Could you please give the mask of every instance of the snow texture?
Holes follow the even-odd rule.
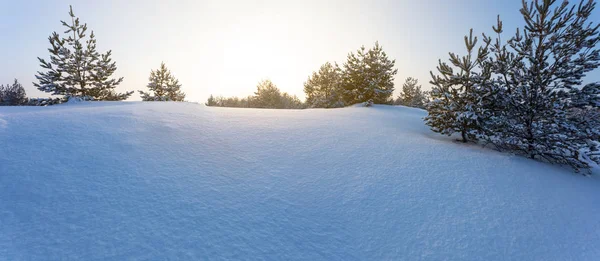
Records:
[[[0,107],[0,260],[343,260],[600,260],[600,184],[597,176],[583,177],[563,168],[455,142],[428,130],[421,119],[427,114],[419,109],[376,105],[372,108],[356,107],[328,110],[275,110],[212,108],[190,103],[81,102],[74,104],[45,107]]]

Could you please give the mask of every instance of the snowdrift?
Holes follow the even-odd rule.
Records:
[[[82,102],[48,107],[0,107],[0,260],[200,260],[204,259],[333,260],[600,260],[600,182],[597,177],[583,177],[564,168],[458,143],[429,131],[422,121],[425,111],[403,107],[377,106],[369,108],[356,107],[328,110],[272,110],[211,108],[189,103]]]

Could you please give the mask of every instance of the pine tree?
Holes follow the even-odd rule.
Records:
[[[343,99],[346,105],[365,102],[371,100],[375,103],[380,104],[385,104],[389,102],[394,90],[394,77],[397,73],[397,69],[394,69],[395,61],[389,59],[377,41],[374,47],[368,50],[363,46],[356,53],[350,53],[344,66],[344,70],[342,78]]]
[[[268,80],[262,80],[257,86],[257,90],[255,93],[256,105],[260,108],[265,108],[280,109],[284,107],[281,101],[281,92],[272,81]]]
[[[291,95],[285,92],[284,91],[281,95],[281,100],[282,104],[281,108],[286,109],[303,109],[304,107],[304,103],[295,95]]]
[[[600,52],[594,47],[600,40],[597,26],[588,20],[595,7],[595,1],[583,1],[578,5],[569,5],[566,1],[559,3],[555,0],[537,0],[530,3],[524,0],[521,12],[526,24],[524,30],[520,30],[504,45],[493,48],[497,58],[494,61],[493,72],[498,75],[498,85],[503,86],[504,98],[494,115],[500,124],[496,124],[497,131],[492,140],[502,149],[523,153],[531,158],[544,160],[550,162],[569,165],[576,169],[589,168],[589,162],[584,156],[582,152],[589,148],[589,141],[593,135],[588,132],[589,127],[576,111],[581,109],[576,104],[581,102],[574,102],[576,97],[585,97],[578,100],[590,100],[594,98],[581,92],[595,93],[598,86],[597,84],[588,85],[587,88],[579,89],[586,74],[599,66]],[[588,104],[589,109],[594,110],[592,105]],[[502,31],[494,28],[498,34]]]
[[[502,114],[506,113],[509,109],[508,97],[513,94],[511,88],[504,83],[510,67],[519,62],[514,53],[508,50],[501,40],[501,35],[503,31],[503,24],[498,15],[497,21],[497,25],[492,27],[497,36],[494,43],[493,38],[483,34],[483,40],[488,47],[489,54],[485,61],[483,61],[481,66],[485,69],[486,75],[490,79],[486,79],[485,83],[479,85],[477,102],[474,106],[477,110],[478,114],[479,132],[479,137],[486,145],[494,144],[498,150],[497,141],[499,133],[511,127],[507,125],[506,119]]]
[[[309,108],[327,108],[342,107],[343,103],[341,95],[341,71],[338,65],[327,62],[321,66],[318,72],[313,72],[313,73],[304,84],[304,91],[306,95],[306,103]]]
[[[184,101],[185,97],[185,93],[181,92],[181,85],[177,79],[173,76],[164,63],[161,64],[160,68],[156,70],[152,70],[149,78],[149,82],[147,86],[151,93],[140,91],[139,92],[143,101]]]
[[[87,24],[80,23],[79,19],[74,14],[71,5],[69,13],[71,19],[70,23],[61,20],[62,25],[66,27],[65,34],[73,34],[65,38],[61,38],[59,34],[55,32],[48,38],[51,45],[50,52],[50,62],[38,57],[41,66],[47,72],[38,72],[36,76],[39,83],[33,83],[39,90],[57,95],[61,95],[77,97],[88,97],[95,100],[123,100],[128,98],[133,92],[129,92],[122,94],[115,93],[114,89],[122,82],[123,78],[115,79],[110,78],[117,68],[115,63],[111,58],[111,50],[101,55],[96,49],[96,40],[93,30],[87,38]]]
[[[213,106],[217,106],[217,104],[216,100],[213,96],[212,93],[207,100],[207,103],[206,101],[205,105],[210,107]]]
[[[477,37],[473,37],[473,31],[471,28],[469,36],[464,37],[467,52],[467,56],[459,56],[453,53],[449,53],[451,66],[440,61],[437,69],[440,75],[435,75],[431,72],[432,79],[431,83],[433,86],[431,93],[432,101],[427,105],[428,115],[425,119],[427,125],[429,125],[433,131],[447,135],[451,135],[455,133],[460,133],[463,142],[475,139],[479,132],[480,128],[478,105],[481,94],[481,91],[490,79],[490,69],[485,62],[488,54],[488,45],[480,46],[475,54],[477,43]],[[456,68],[456,73],[452,65]]]
[[[581,156],[586,165],[600,164],[600,83],[592,83],[585,85],[582,89],[575,88],[570,91],[570,108],[567,114],[567,119],[576,131],[570,133],[581,143],[585,143],[585,146],[581,150]]]
[[[26,103],[27,101],[25,90],[21,84],[15,78],[13,85],[8,84],[5,86],[0,84],[0,105],[13,106],[22,105]]]
[[[424,108],[426,101],[426,94],[421,89],[421,85],[418,84],[418,80],[412,77],[408,77],[402,87],[402,91],[400,95],[393,104],[399,105],[410,106],[408,107]]]

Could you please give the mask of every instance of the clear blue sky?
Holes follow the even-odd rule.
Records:
[[[33,88],[34,74],[40,69],[36,57],[48,58],[48,36],[54,31],[64,31],[59,21],[68,19],[68,6],[72,3],[75,13],[96,33],[99,51],[113,50],[113,57],[119,68],[114,76],[125,76],[119,91],[145,89],[150,70],[158,67],[163,60],[181,82],[189,100],[204,101],[209,94],[246,96],[252,94],[259,79],[270,79],[283,90],[303,98],[303,83],[311,72],[327,61],[343,63],[348,52],[354,51],[362,45],[370,46],[377,40],[395,61],[399,72],[396,79],[396,88],[400,87],[405,78],[410,76],[418,78],[425,89],[429,89],[429,70],[435,70],[438,58],[446,59],[449,51],[464,53],[463,37],[472,27],[478,35],[483,32],[490,33],[498,13],[504,21],[507,36],[523,23],[518,11],[521,5],[521,0],[441,0],[413,1],[391,0],[387,1],[315,0],[292,1],[276,0],[255,1],[237,0],[204,0],[182,1],[130,0],[126,1],[0,0],[0,30],[2,37],[0,44],[0,83],[10,83],[14,77],[21,81],[30,97],[47,96]],[[600,80],[600,71],[588,75],[587,82]],[[592,21],[600,22],[600,10],[595,11]]]

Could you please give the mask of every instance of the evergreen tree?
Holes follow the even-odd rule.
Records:
[[[272,81],[268,80],[262,80],[257,86],[257,91],[255,92],[256,104],[259,108],[268,108],[279,109],[284,107],[281,101],[281,92]]]
[[[50,62],[38,57],[41,66],[47,72],[38,72],[36,76],[39,83],[33,83],[39,90],[57,95],[62,95],[78,97],[89,97],[95,100],[123,100],[129,97],[133,92],[129,92],[122,94],[115,93],[114,89],[122,82],[123,78],[115,79],[110,78],[117,68],[115,62],[110,58],[111,54],[110,50],[104,54],[100,54],[96,49],[96,40],[93,30],[87,38],[87,24],[80,23],[79,18],[75,17],[71,6],[69,13],[71,19],[70,23],[61,20],[62,25],[66,27],[65,34],[73,34],[65,38],[61,38],[59,34],[55,32],[48,38],[51,45],[50,52]]]
[[[309,108],[327,108],[342,107],[343,103],[341,95],[341,71],[338,65],[327,62],[321,66],[318,72],[313,72],[313,73],[304,84],[304,91],[306,94],[306,103]]]
[[[584,93],[596,93],[599,85],[595,83],[579,89],[586,74],[599,66],[600,52],[595,47],[599,40],[598,26],[589,21],[590,16],[595,7],[595,1],[583,1],[578,5],[569,5],[566,1],[559,3],[555,0],[537,0],[530,3],[524,0],[521,12],[526,24],[524,30],[520,30],[504,45],[499,44],[493,50],[498,58],[493,61],[493,72],[498,75],[497,85],[502,86],[503,98],[496,102],[498,108],[493,115],[496,120],[495,133],[491,140],[500,148],[525,154],[531,158],[569,165],[576,169],[589,168],[589,160],[585,159],[583,151],[589,149],[589,141],[595,135],[587,131],[594,128],[578,113],[573,112],[583,109],[578,104],[587,104],[587,110],[594,111],[594,104],[585,101],[594,100],[593,96]],[[498,34],[502,31],[494,28]]]
[[[217,104],[216,100],[213,96],[212,93],[207,100],[208,101],[204,104],[207,106],[217,106]]]
[[[139,92],[143,101],[184,101],[185,97],[185,93],[181,92],[181,85],[177,79],[173,76],[164,63],[161,63],[160,68],[156,70],[152,70],[149,78],[149,82],[147,86],[151,93],[140,91]]]
[[[27,100],[25,91],[22,85],[15,78],[13,85],[8,84],[5,86],[0,84],[0,105],[13,106],[26,104]]]
[[[483,83],[479,85],[477,102],[474,106],[478,112],[477,117],[479,126],[479,137],[488,144],[496,144],[497,133],[507,128],[507,123],[505,118],[500,115],[506,112],[509,108],[507,97],[511,95],[511,88],[502,82],[504,78],[500,72],[507,76],[509,66],[518,62],[514,53],[509,51],[502,43],[501,38],[501,34],[503,31],[503,24],[498,16],[497,25],[492,27],[494,31],[498,36],[493,44],[493,38],[483,34],[483,40],[488,47],[489,54],[486,60],[482,62],[482,66],[485,70],[486,74],[489,78]]]
[[[400,95],[394,103],[394,104],[398,105],[402,105],[411,107],[424,108],[426,101],[426,95],[421,89],[421,85],[418,84],[418,80],[411,77],[408,77],[402,87],[402,91]]]
[[[303,109],[304,107],[304,103],[295,95],[291,95],[285,92],[283,92],[281,96],[281,100],[282,104],[281,108],[286,109]]]
[[[452,66],[440,61],[437,69],[440,75],[435,75],[431,72],[432,79],[431,83],[433,86],[431,93],[432,101],[427,105],[428,115],[425,119],[427,125],[429,125],[433,131],[448,135],[456,133],[460,133],[463,142],[475,139],[479,132],[480,128],[478,105],[481,94],[481,90],[486,86],[491,76],[489,66],[485,63],[488,53],[488,45],[480,46],[475,54],[477,43],[477,37],[473,37],[472,28],[469,35],[464,37],[467,51],[467,55],[462,57],[452,53],[449,54]]]
[[[585,143],[586,146],[581,150],[581,157],[587,166],[588,165],[600,164],[600,83],[592,83],[586,85],[581,89],[575,88],[570,91],[571,101],[571,107],[567,113],[567,119],[570,124],[574,126],[575,132],[571,132],[580,143]]]
[[[395,61],[389,59],[377,41],[374,47],[368,50],[363,46],[356,53],[350,53],[344,66],[344,70],[342,78],[342,96],[346,105],[365,102],[371,100],[375,103],[380,104],[387,104],[394,91],[394,77],[397,73],[397,69],[394,69]]]
[[[225,107],[257,108],[289,109],[304,109],[305,105],[298,97],[281,91],[278,96],[272,93],[277,92],[270,87],[266,87],[269,91],[262,90],[258,96],[250,96],[242,98],[234,97],[224,97],[220,96],[216,97],[210,96],[205,104],[208,106]]]

